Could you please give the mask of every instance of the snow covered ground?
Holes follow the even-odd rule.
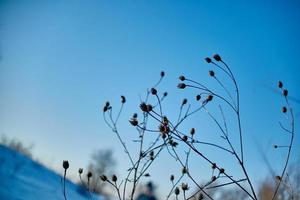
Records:
[[[64,198],[62,193],[61,182],[61,176],[30,159],[23,155],[4,146],[0,145],[0,200],[63,200]],[[89,198],[88,194],[85,189],[71,182],[67,181],[66,184],[67,192],[67,196],[68,200],[88,200]],[[93,200],[99,200],[101,199],[93,195]]]

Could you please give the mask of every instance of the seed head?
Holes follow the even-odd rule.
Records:
[[[185,143],[188,139],[188,138],[185,134],[182,138],[182,139]]]
[[[170,140],[169,143],[172,147],[175,147],[179,144],[178,143],[172,140]]]
[[[163,137],[170,132],[170,130],[169,126],[162,124],[159,126],[159,131],[161,132]]]
[[[286,97],[288,94],[288,90],[284,89],[283,91],[283,95]]]
[[[117,181],[117,176],[115,175],[112,176],[112,181],[115,182]]]
[[[275,175],[275,179],[279,181],[281,180],[281,176],[277,175],[276,177]]]
[[[187,85],[183,83],[179,83],[177,87],[180,89],[184,89],[186,86]]]
[[[64,160],[63,163],[63,167],[66,171],[69,167],[69,162],[66,160]]]
[[[186,169],[188,168],[184,167],[182,169],[182,174],[186,174],[188,170]]]
[[[176,196],[180,194],[180,191],[178,187],[176,187],[174,191],[174,192]]]
[[[102,181],[107,181],[107,179],[106,175],[101,175],[100,178]]]
[[[206,99],[208,102],[212,100],[213,99],[213,95],[208,95]]]
[[[89,171],[87,175],[87,176],[89,180],[92,176],[92,172]]]
[[[169,121],[167,117],[165,116],[164,115],[162,122],[163,120],[162,124],[163,122],[163,125],[168,125]]]
[[[201,192],[198,197],[198,200],[203,200],[204,198],[204,196]]]
[[[278,83],[278,87],[281,88],[283,87],[283,84],[280,80]]]
[[[181,187],[183,191],[185,191],[189,189],[188,184],[186,183],[182,183]]]
[[[143,176],[148,177],[150,177],[150,175],[151,174],[147,173]]]
[[[154,107],[150,104],[148,104],[147,107],[147,112],[151,112],[153,108]]]
[[[169,94],[166,92],[164,92],[163,95],[165,97]]]
[[[133,118],[130,120],[129,121],[132,126],[137,126],[138,124],[138,120],[135,118]]]
[[[207,57],[206,56],[205,60],[207,63],[211,63],[212,62],[211,58]]]
[[[110,103],[108,101],[104,104],[106,105],[103,107],[103,112],[105,112],[111,108]]]
[[[211,70],[210,69],[209,74],[212,78],[213,77],[215,76],[215,72]]]
[[[196,98],[197,102],[198,101],[201,99],[201,95],[197,95]]]
[[[185,105],[187,103],[187,99],[185,99],[187,98],[183,99],[182,104],[183,105]]]
[[[121,103],[125,103],[126,101],[125,95],[124,97],[122,94],[121,99]]]
[[[157,90],[155,88],[151,88],[151,94],[153,95],[157,95]]]
[[[173,182],[175,178],[174,175],[171,175],[170,177],[170,181],[172,181]]]
[[[81,175],[83,172],[83,168],[79,168],[78,173]]]
[[[221,61],[222,60],[220,56],[221,55],[216,54],[212,57],[217,61]]]
[[[195,134],[195,129],[193,127],[190,131],[190,134],[193,135]]]
[[[143,101],[140,105],[140,109],[144,112],[147,112],[147,106]]]
[[[160,76],[163,77],[165,76],[165,72],[163,71],[161,71]]]
[[[217,167],[216,163],[213,163],[212,165],[212,169],[216,169]]]
[[[133,118],[137,118],[138,114],[137,116],[137,113],[134,113],[132,117]]]
[[[154,151],[152,151],[148,154],[151,156],[154,156]]]
[[[282,112],[285,113],[287,112],[287,109],[284,105],[282,108]]]
[[[275,149],[278,148],[278,145],[273,145],[273,146]]]
[[[179,79],[182,81],[184,81],[186,79],[185,76],[181,75],[180,77],[179,75]]]
[[[224,168],[220,168],[219,173],[220,171],[220,175],[221,174],[225,172],[225,169]]]
[[[216,180],[217,179],[216,176],[212,176],[211,179],[212,182]]]

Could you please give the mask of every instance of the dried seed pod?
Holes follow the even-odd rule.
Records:
[[[193,128],[190,130],[190,134],[193,135],[195,134],[195,128]]]
[[[206,99],[208,102],[212,100],[213,99],[213,95],[208,95]]]
[[[278,87],[281,88],[283,87],[283,84],[280,80],[278,83]]]
[[[117,181],[117,176],[115,175],[112,176],[112,181],[115,182]]]
[[[180,89],[184,89],[186,86],[187,85],[183,83],[179,83],[177,87]]]
[[[161,71],[160,76],[163,77],[165,76],[165,72],[163,71]]]
[[[205,60],[207,63],[211,63],[212,62],[211,58],[207,57],[206,56]]]
[[[188,171],[186,167],[183,167],[182,170],[182,174],[186,174]]]
[[[135,118],[133,118],[130,120],[129,121],[132,126],[137,126],[138,124],[138,120]]]
[[[220,171],[220,175],[221,174],[225,172],[225,169],[224,168],[220,168],[219,173]]]
[[[92,177],[92,172],[89,171],[87,175],[88,179]]]
[[[216,176],[212,176],[211,179],[212,182],[216,180],[217,179]]]
[[[151,112],[153,108],[154,107],[150,104],[148,104],[147,107],[147,112]]]
[[[198,197],[198,200],[203,200],[204,198],[204,196],[201,192]]]
[[[144,112],[147,112],[147,106],[143,101],[140,105],[140,109]]]
[[[186,79],[185,76],[181,75],[180,77],[179,75],[179,80],[184,81]]]
[[[185,134],[182,138],[182,139],[185,143],[188,139],[188,138]]]
[[[288,94],[288,90],[284,89],[283,91],[283,95],[286,97]]]
[[[182,183],[181,187],[183,191],[185,191],[189,189],[188,184],[186,183]]]
[[[213,77],[215,76],[215,72],[211,70],[210,69],[209,74],[212,78]]]
[[[216,54],[212,57],[217,61],[221,61],[222,60],[220,56],[221,55]]]
[[[153,157],[154,155],[154,151],[152,151],[148,154]]]
[[[197,95],[196,98],[197,102],[198,101],[201,99],[201,95]]]
[[[178,187],[176,187],[174,191],[174,192],[176,196],[180,194],[180,191]]]
[[[63,167],[66,171],[69,167],[69,162],[66,160],[64,160],[63,163]]]
[[[285,113],[287,112],[287,108],[285,107],[286,106],[282,107],[282,112]]]
[[[155,88],[151,88],[151,94],[153,95],[157,95],[157,90]]]
[[[81,175],[83,172],[83,168],[79,168],[78,173]]]
[[[216,163],[212,163],[212,169],[216,169],[217,167]]]
[[[126,101],[125,95],[124,97],[122,94],[121,99],[121,103],[125,103]]]
[[[188,102],[186,98],[184,100],[183,98],[182,105],[188,104],[186,103]]]
[[[173,182],[175,178],[174,175],[171,175],[170,177],[170,181],[172,181]]]
[[[104,174],[100,176],[100,179],[103,181],[107,181],[107,179],[106,174],[105,176]]]

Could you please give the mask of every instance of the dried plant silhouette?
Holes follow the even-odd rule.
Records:
[[[244,135],[240,110],[240,93],[238,83],[231,69],[217,53],[213,58],[206,57],[205,61],[210,65],[218,70],[218,76],[214,70],[210,70],[208,74],[220,87],[220,91],[182,75],[179,77],[180,83],[177,85],[178,89],[183,90],[191,89],[198,92],[195,98],[195,104],[190,104],[186,98],[181,103],[177,120],[172,120],[165,114],[163,104],[169,93],[159,91],[158,87],[165,76],[165,72],[161,72],[159,80],[151,89],[147,89],[145,99],[140,103],[139,107],[141,114],[134,113],[128,123],[134,127],[138,134],[138,139],[134,141],[138,147],[138,152],[132,152],[129,151],[117,125],[127,99],[121,95],[121,105],[119,109],[115,109],[109,102],[106,102],[103,108],[103,117],[105,122],[115,135],[124,151],[131,166],[128,170],[125,180],[119,180],[115,175],[108,177],[104,174],[100,176],[100,179],[113,187],[119,200],[124,200],[128,199],[132,200],[136,198],[137,187],[141,182],[142,178],[149,176],[149,168],[158,158],[161,152],[165,149],[169,154],[181,167],[181,176],[176,179],[174,175],[170,175],[171,187],[170,191],[166,195],[166,199],[212,199],[216,198],[209,192],[213,189],[224,188],[228,186],[235,186],[237,190],[249,199],[255,200],[260,199],[258,195],[259,191],[256,191],[249,173],[245,164],[244,141]],[[281,145],[278,144],[274,145],[274,149],[286,151],[286,157],[281,172],[276,175],[273,180],[276,185],[269,200],[275,200],[282,185],[287,183],[288,179],[286,172],[289,163],[295,132],[295,124],[293,110],[289,102],[288,91],[280,80],[277,85],[286,104],[282,108],[282,113],[289,122],[280,122],[279,127],[289,139],[289,143]],[[222,138],[222,143],[206,142],[197,138],[197,132],[195,128],[191,127],[189,133],[181,129],[182,125],[189,118],[200,112],[204,112],[209,119],[211,119],[217,128],[216,134]],[[232,168],[236,169],[237,164],[242,173],[242,177],[238,178],[227,169],[208,155],[199,145],[206,145],[231,157],[238,162],[232,163]],[[190,159],[191,153],[201,160],[207,163],[213,172],[207,182],[198,183],[199,174],[193,173],[190,169]],[[148,143],[146,138],[148,134],[156,135],[155,139]],[[233,132],[228,125],[228,118],[230,118],[231,126],[235,127],[236,132]],[[180,152],[179,145],[186,147],[186,152]],[[188,182],[183,182],[183,178],[187,178]],[[293,198],[292,194],[289,194],[291,199]],[[227,81],[225,85],[224,79]],[[184,153],[184,157],[180,156]]]

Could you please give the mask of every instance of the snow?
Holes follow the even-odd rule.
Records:
[[[0,200],[64,200],[61,184],[61,176],[50,170],[40,164],[21,154],[2,145],[0,145]],[[69,181],[66,181],[66,191],[68,200],[86,200],[90,199],[87,192],[84,188]],[[103,199],[93,194],[93,200],[98,200]]]

